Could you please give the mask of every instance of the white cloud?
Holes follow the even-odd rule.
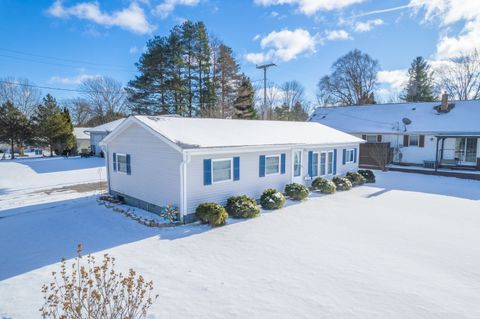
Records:
[[[132,47],[130,47],[129,52],[130,54],[134,54],[138,52],[139,51],[138,47],[134,46]]]
[[[375,26],[379,26],[385,23],[384,22],[383,20],[378,18],[378,19],[369,20],[362,22],[356,22],[354,28],[355,31],[358,32],[368,32],[372,30]]]
[[[407,70],[403,69],[399,69],[397,70],[386,70],[380,71],[379,70],[377,79],[380,84],[385,84],[389,86],[394,89],[402,89],[408,80],[408,75]]]
[[[254,36],[252,40],[255,41],[259,40],[261,37],[261,36],[262,35],[258,34]]]
[[[443,59],[457,56],[463,53],[467,53],[480,46],[480,6],[478,0],[411,0],[410,5],[415,8],[416,13],[424,12],[424,21],[429,22],[439,21],[445,29],[437,44],[436,55],[437,59]],[[463,23],[461,30],[455,35],[448,35],[449,27],[458,23]]]
[[[333,41],[340,40],[348,40],[352,39],[352,38],[347,31],[343,30],[326,30],[325,33],[325,38],[324,36],[323,40]]]
[[[67,18],[74,17],[94,22],[100,25],[107,27],[116,26],[140,34],[146,34],[151,32],[155,29],[154,26],[149,23],[142,8],[135,2],[133,2],[127,7],[109,14],[101,11],[99,3],[95,2],[82,2],[69,7],[64,7],[61,0],[56,0],[47,11],[49,15],[60,18]]]
[[[273,31],[265,37],[261,39],[260,44],[262,49],[267,50],[265,53],[249,53],[245,55],[245,59],[253,63],[260,63],[271,60],[286,62],[294,59],[303,54],[314,53],[317,41],[316,36],[312,36],[307,30],[302,29],[290,30],[286,29],[281,31]]]
[[[326,11],[334,10],[339,9],[355,4],[361,3],[366,0],[254,0],[255,4],[264,6],[287,5],[292,5],[296,6],[298,11],[304,14],[308,15],[312,15],[321,10]]]
[[[72,85],[77,85],[81,84],[84,80],[91,79],[95,79],[101,77],[99,74],[93,75],[84,73],[84,71],[81,71],[79,75],[70,77],[52,76],[48,81],[48,82],[53,84]]]
[[[200,2],[200,0],[165,0],[164,2],[156,6],[154,13],[162,18],[166,18],[175,10],[176,6],[182,5],[185,6],[192,6],[190,7],[197,6]]]

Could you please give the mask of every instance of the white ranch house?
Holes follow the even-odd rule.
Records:
[[[369,143],[390,143],[393,155],[393,164],[423,166],[436,169],[443,168],[480,170],[480,100],[458,101],[447,101],[445,94],[441,102],[406,103],[351,106],[347,107],[331,107],[317,108],[309,121],[320,123],[354,135],[365,140]]]
[[[100,142],[118,126],[126,119],[120,119],[107,123],[103,124],[93,128],[86,129],[84,132],[89,135],[90,143],[90,148],[92,155],[97,156],[101,156],[101,151]]]
[[[295,182],[308,185],[315,176],[331,177],[344,174],[358,169],[358,147],[362,140],[353,136],[317,123],[185,118],[164,116],[130,116],[101,142],[106,158],[109,191],[113,195],[122,197],[127,203],[155,212],[170,204],[177,206],[184,222],[193,221],[196,207],[202,202],[215,202],[224,204],[229,196],[245,194],[258,199],[266,188],[276,188],[282,191],[287,183]]]

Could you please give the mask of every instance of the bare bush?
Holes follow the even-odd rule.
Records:
[[[59,273],[52,271],[53,281],[49,284],[42,287],[44,295],[44,305],[39,309],[42,318],[67,319],[94,318],[125,319],[134,319],[145,318],[150,307],[158,297],[158,295],[152,296],[153,282],[146,282],[142,275],[137,275],[133,268],[129,270],[128,275],[124,275],[115,271],[115,259],[107,254],[103,255],[103,261],[98,265],[94,257],[89,254],[85,259],[82,255],[82,247],[80,244],[77,249],[77,256],[69,267],[66,261],[62,260]]]
[[[390,164],[389,157],[389,150],[387,144],[381,143],[371,143],[370,142],[368,151],[370,156],[382,171],[387,171],[387,165]]]

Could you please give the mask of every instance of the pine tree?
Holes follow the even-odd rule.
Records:
[[[33,118],[35,123],[35,135],[39,143],[50,147],[50,155],[53,156],[54,147],[55,148],[62,151],[70,148],[74,145],[71,144],[73,128],[68,116],[60,109],[54,97],[49,94],[43,99],[43,103],[37,107]]]
[[[308,116],[307,107],[307,109],[303,106],[301,102],[297,101],[292,108],[290,112],[289,120],[294,121],[299,121],[303,122],[307,120]]]
[[[14,159],[14,150],[15,144],[19,145],[23,145],[23,143],[31,137],[32,130],[31,129],[31,124],[27,118],[10,100],[1,105],[0,110],[0,141],[5,142],[9,144],[11,148],[11,158]]]
[[[407,102],[429,102],[435,100],[433,93],[433,73],[430,69],[430,66],[426,60],[421,57],[416,57],[413,61],[408,71],[409,78],[404,91],[404,95],[400,98]]]
[[[216,79],[217,77],[217,83],[215,83],[219,97],[219,107],[221,112],[221,116],[224,118],[232,115],[233,111],[233,105],[240,83],[241,76],[239,73],[240,67],[233,55],[233,52],[231,48],[223,44],[221,44],[218,51],[217,70]]]
[[[284,103],[279,107],[274,108],[274,118],[275,120],[284,121],[288,121],[290,117],[290,110],[287,104],[285,103]]]
[[[244,119],[253,119],[257,118],[256,110],[254,104],[254,90],[252,84],[250,80],[246,75],[242,75],[241,83],[238,89],[238,93],[233,105],[235,112],[235,118]]]

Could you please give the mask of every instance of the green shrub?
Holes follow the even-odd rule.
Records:
[[[330,180],[322,177],[318,177],[313,180],[312,185],[312,189],[319,191],[322,193],[329,194],[335,193],[336,189],[336,185]]]
[[[249,197],[245,195],[240,196],[233,196],[228,199],[225,208],[229,215],[235,218],[250,218],[258,216],[260,212],[260,210],[256,203],[255,199]]]
[[[277,209],[282,207],[285,203],[285,198],[282,193],[281,193],[275,189],[266,189],[262,194],[260,199],[260,203],[263,208],[269,210]]]
[[[374,173],[370,170],[366,169],[368,170],[358,170],[358,173],[364,177],[366,181],[366,183],[375,183],[376,179]]]
[[[337,186],[335,187],[339,190],[346,191],[351,189],[352,188],[352,184],[347,178],[343,177],[334,177],[332,180],[332,182]]]
[[[228,213],[226,211],[224,207],[216,203],[202,203],[197,207],[196,211],[196,215],[202,223],[207,223],[213,226],[219,226],[225,224],[228,217]]]
[[[295,200],[302,200],[308,197],[309,195],[309,191],[307,187],[301,184],[295,183],[290,183],[292,184],[287,184],[285,188],[285,193],[290,199]]]
[[[357,172],[349,172],[346,174],[346,178],[351,182],[353,186],[363,185],[366,181],[366,180],[362,175]]]

